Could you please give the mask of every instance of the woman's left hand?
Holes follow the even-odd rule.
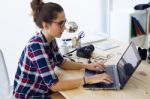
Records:
[[[105,66],[104,63],[100,62],[96,62],[94,63],[86,64],[85,67],[86,69],[91,70],[98,71],[96,70],[100,71],[104,71],[105,70]]]

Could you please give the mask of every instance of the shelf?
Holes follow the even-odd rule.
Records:
[[[149,47],[150,37],[149,38],[150,32],[150,9],[146,10],[148,11],[144,10],[138,10],[140,11],[131,10],[123,10],[111,11],[110,14],[110,36],[112,39],[116,39],[126,43],[129,43],[131,41],[135,42],[136,45],[142,47],[148,48]],[[133,28],[132,24],[133,25],[132,21],[133,17],[136,19],[136,26],[134,26],[136,31],[135,34],[137,35],[133,35],[131,36],[132,31],[133,33]],[[138,26],[137,24],[138,22]],[[142,30],[141,28],[142,26]]]

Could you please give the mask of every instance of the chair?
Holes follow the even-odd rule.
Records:
[[[3,54],[0,48],[0,97],[4,99],[13,99],[12,91],[11,90],[10,86],[10,82],[7,70],[4,58]]]

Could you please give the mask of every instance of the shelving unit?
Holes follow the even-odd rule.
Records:
[[[123,42],[128,42],[132,41],[135,42],[136,45],[142,47],[147,48],[149,47],[150,37],[149,38],[150,32],[150,10],[148,9],[146,10],[135,11],[133,10],[123,10],[111,11],[110,14],[110,37],[114,39],[117,39]],[[137,24],[135,29],[135,23],[133,27],[133,19],[134,19],[134,23],[135,22],[135,20],[139,23],[138,26],[140,26],[141,26],[144,32],[138,32],[140,31],[139,27],[137,28]],[[136,35],[133,35],[133,29],[134,31]]]
[[[147,48],[148,46],[147,47],[147,42],[145,41],[147,36],[147,11],[145,10],[141,10],[143,11],[135,11],[135,12],[130,14],[130,21],[129,19],[130,23],[129,32],[130,36],[129,37],[129,41],[131,41],[136,42],[134,43],[138,46],[145,47]],[[134,35],[136,36],[131,36]],[[139,26],[138,24],[139,22]],[[141,30],[140,28],[141,26]]]

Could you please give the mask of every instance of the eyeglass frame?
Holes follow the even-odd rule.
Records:
[[[114,55],[115,54],[109,54],[106,56],[98,56],[92,59],[94,59],[94,62],[100,61],[104,63],[108,61],[107,60],[112,58]]]
[[[61,26],[60,27],[60,28],[64,28],[67,21],[66,18],[65,20],[58,22],[54,21],[50,21],[50,22],[55,23]]]

